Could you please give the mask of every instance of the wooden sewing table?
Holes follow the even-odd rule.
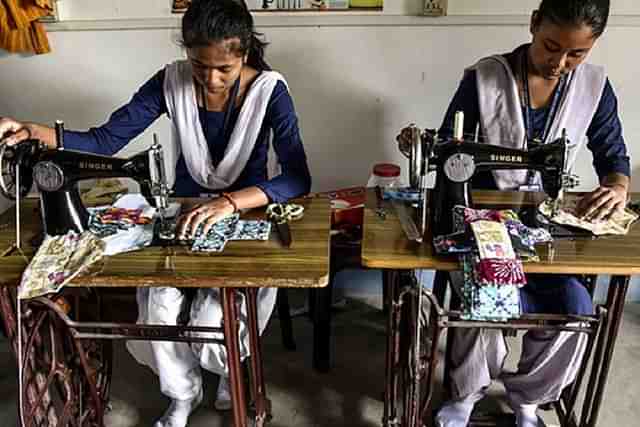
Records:
[[[457,259],[433,255],[430,235],[422,245],[408,240],[392,207],[385,202],[382,206],[386,213],[384,221],[375,211],[378,207],[374,192],[369,192],[364,215],[364,234],[362,246],[362,264],[369,268],[381,269],[389,285],[386,299],[389,307],[385,399],[383,426],[388,427],[397,425],[415,427],[432,424],[431,403],[437,358],[438,342],[443,331],[451,327],[490,327],[502,329],[547,329],[569,319],[581,323],[583,327],[561,329],[585,332],[590,338],[584,362],[575,382],[554,405],[563,426],[595,427],[603,398],[631,275],[640,275],[640,225],[634,225],[627,236],[615,236],[596,239],[556,240],[551,247],[542,246],[537,248],[541,263],[525,263],[525,272],[582,275],[611,275],[606,303],[598,308],[595,316],[524,315],[522,320],[498,323],[463,321],[457,313],[442,309],[444,298],[442,272],[460,270]],[[483,191],[474,193],[475,207],[516,208],[537,205],[543,196],[533,193]],[[413,273],[414,269],[437,270],[434,286],[438,295],[422,289]],[[426,298],[430,303],[430,330],[424,331],[419,326],[421,305]],[[588,380],[586,393],[579,417],[576,410],[578,392],[586,374]],[[399,389],[404,391],[404,412],[399,415],[396,407]],[[469,425],[502,425],[485,419]],[[589,354],[593,354],[592,366],[587,373],[587,363]],[[633,194],[632,200],[637,200],[640,194]]]
[[[226,345],[232,394],[234,426],[247,427],[247,407],[241,366],[238,331],[239,314],[235,300],[236,292],[246,296],[249,328],[251,393],[255,414],[252,425],[263,426],[269,417],[269,403],[266,399],[257,321],[256,296],[259,287],[319,288],[328,285],[330,212],[328,199],[313,198],[297,201],[305,206],[304,218],[290,224],[293,243],[289,249],[282,247],[274,229],[269,241],[229,241],[221,254],[193,254],[185,247],[151,247],[138,251],[104,258],[103,264],[92,273],[76,278],[62,293],[71,292],[72,310],[67,309],[53,298],[42,297],[22,302],[23,353],[25,362],[23,414],[27,425],[102,426],[104,407],[108,399],[111,370],[111,339],[164,340],[194,342],[218,342]],[[216,328],[177,326],[142,325],[103,322],[100,316],[99,294],[95,288],[140,287],[160,287],[164,286],[183,288],[221,288],[223,311],[223,326]],[[17,355],[17,330],[15,289],[25,268],[36,249],[29,242],[41,230],[37,200],[27,199],[21,207],[23,256],[15,251],[0,259],[0,305],[7,334]],[[15,209],[10,209],[0,217],[0,254],[15,241]],[[189,337],[190,332],[216,332],[218,339]],[[262,210],[250,212],[242,218],[264,217]],[[88,311],[93,322],[78,320]]]

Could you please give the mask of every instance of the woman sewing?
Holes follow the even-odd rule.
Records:
[[[626,204],[629,186],[630,164],[622,134],[614,91],[602,68],[584,62],[606,27],[610,6],[608,0],[543,0],[531,19],[532,43],[517,47],[513,52],[483,59],[466,71],[445,116],[440,135],[451,137],[454,113],[464,111],[466,133],[473,135],[478,124],[482,142],[526,149],[525,141],[550,142],[560,137],[565,127],[572,144],[569,159],[569,167],[575,162],[578,151],[585,145],[593,153],[593,163],[601,184],[581,200],[579,208],[584,217],[596,220],[606,217]],[[516,374],[506,374],[501,371],[507,350],[501,330],[456,329],[453,340],[451,385],[453,399],[445,403],[436,416],[437,426],[466,427],[475,404],[481,399],[493,379],[500,378],[504,384],[519,427],[538,426],[536,411],[539,405],[558,400],[563,389],[574,381],[586,346],[586,335],[572,332],[549,332],[529,331],[524,337],[522,356]],[[592,299],[577,277],[550,275],[527,275],[528,284],[520,292],[522,312],[530,313],[593,314]],[[474,176],[474,188],[509,190],[542,190],[537,174],[518,171],[494,171]],[[402,146],[408,144],[408,133],[405,129],[397,139]]]
[[[245,5],[232,0],[199,0],[192,3],[182,19],[182,42],[188,59],[169,64],[141,87],[128,104],[115,111],[106,124],[85,132],[66,131],[64,147],[112,156],[165,113],[171,121],[178,150],[174,191],[177,197],[195,197],[215,193],[220,195],[182,216],[178,232],[183,238],[202,225],[207,229],[219,220],[240,210],[263,206],[271,202],[283,202],[309,192],[311,181],[292,100],[283,76],[270,70],[264,59],[265,44],[257,37],[252,18]],[[230,401],[225,346],[164,342],[132,342],[127,346],[137,360],[151,367],[159,376],[162,393],[173,399],[170,406],[154,427],[185,427],[190,414],[200,403],[203,396],[201,367],[221,375],[215,405],[219,409],[230,409]],[[138,292],[139,323],[175,325],[181,312],[187,309],[184,294],[177,288],[140,288]],[[201,326],[220,326],[222,317],[218,289],[200,289],[190,309],[190,324]],[[52,129],[32,123],[22,123],[6,118],[0,120],[0,138],[11,144],[31,137],[55,147],[55,133]],[[262,288],[258,294],[258,320],[261,333],[264,329],[275,305],[276,289]],[[282,173],[272,179],[267,178],[267,160],[271,134]],[[248,351],[245,337],[240,337],[241,355],[246,358]],[[241,334],[246,334],[246,327],[241,325]]]

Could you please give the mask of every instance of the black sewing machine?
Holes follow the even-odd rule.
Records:
[[[0,145],[0,192],[6,197],[18,203],[31,189],[34,183],[40,193],[42,219],[45,233],[49,235],[60,235],[72,230],[79,232],[87,231],[89,215],[81,199],[77,182],[88,179],[126,177],[136,180],[141,185],[141,192],[150,203],[158,208],[162,221],[164,212],[168,205],[169,188],[167,187],[162,148],[154,135],[154,145],[148,150],[126,159],[98,155],[65,149],[63,139],[63,126],[61,122],[56,122],[57,149],[50,149],[38,140],[28,140],[14,146]]]
[[[410,165],[409,171],[411,187],[423,193],[423,200],[417,217],[422,217],[422,236],[429,227],[432,236],[444,235],[453,232],[452,215],[453,207],[457,205],[472,206],[472,179],[478,172],[498,170],[528,170],[540,172],[542,189],[551,198],[555,200],[554,209],[557,209],[564,190],[575,187],[578,183],[578,178],[567,173],[566,168],[569,142],[566,136],[544,145],[531,143],[528,150],[513,149],[464,139],[460,130],[458,135],[446,140],[440,140],[436,131],[428,130],[422,132],[413,127],[413,135],[410,147],[405,147],[403,153],[409,157]],[[434,170],[436,174],[435,187],[429,192],[426,188],[426,175]],[[523,221],[529,225],[538,226],[534,208]]]

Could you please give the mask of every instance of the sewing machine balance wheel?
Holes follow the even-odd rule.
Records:
[[[11,200],[16,200],[16,170],[19,169],[20,175],[19,179],[20,185],[19,197],[21,198],[27,195],[31,188],[33,183],[33,178],[31,168],[25,167],[24,160],[37,148],[37,144],[27,142],[14,146],[9,146],[5,144],[0,145],[0,191],[3,196]]]

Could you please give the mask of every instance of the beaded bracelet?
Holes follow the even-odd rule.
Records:
[[[239,211],[239,208],[235,200],[231,195],[230,193],[223,192],[221,196],[227,200],[233,207],[234,211],[232,212],[235,213]]]

